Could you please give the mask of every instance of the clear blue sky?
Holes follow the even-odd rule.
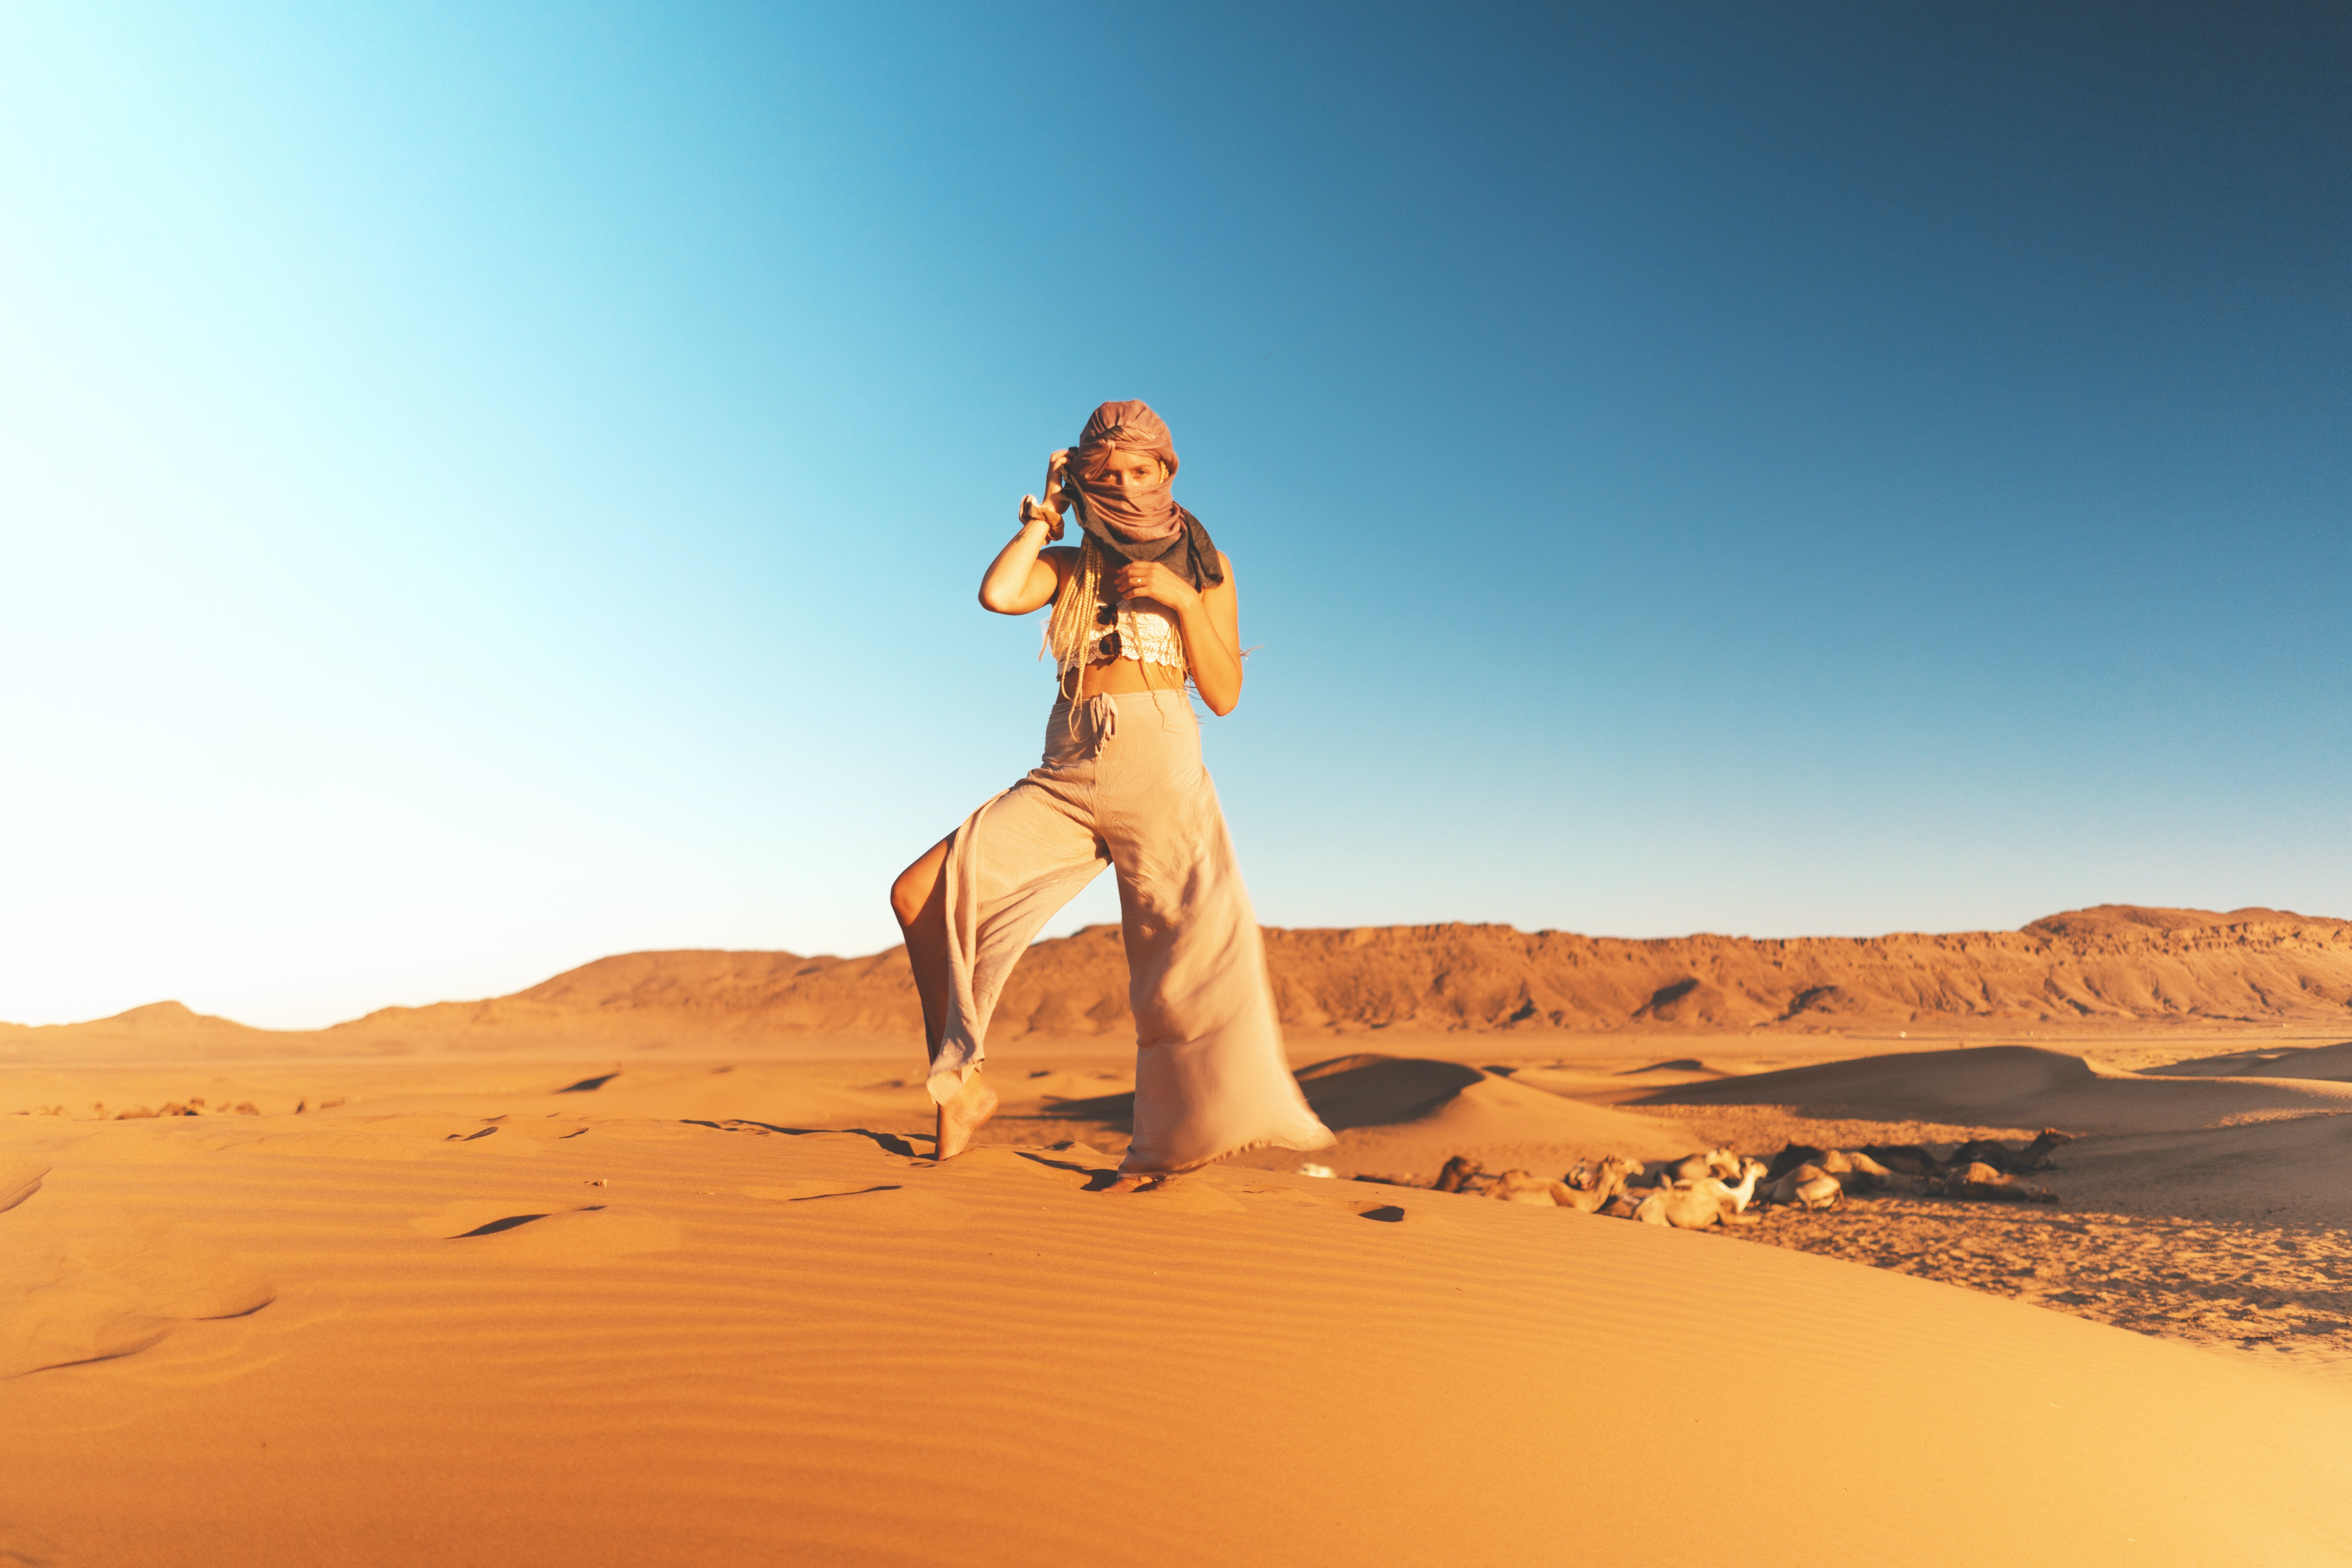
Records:
[[[1238,563],[1249,689],[1207,742],[1263,920],[1280,926],[1481,920],[1622,935],[1994,928],[2105,900],[2352,913],[2352,13],[2332,5],[1288,6],[19,4],[0,10],[0,1019],[84,1018],[163,997],[274,1026],[514,988],[608,951],[693,945],[866,952],[895,942],[883,891],[894,870],[1034,762],[1050,689],[1033,622],[986,616],[972,592],[1023,492],[1100,399],[1146,397],[1177,433],[1184,498]],[[1054,929],[1116,916],[1107,879]]]

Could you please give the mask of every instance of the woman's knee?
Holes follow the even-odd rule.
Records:
[[[899,874],[891,886],[890,901],[894,915],[902,928],[911,926],[919,917],[929,892],[931,879],[920,876],[924,867],[919,862]]]
[[[946,846],[943,841],[899,874],[891,886],[890,900],[894,913],[902,928],[912,927],[932,901],[940,879]]]

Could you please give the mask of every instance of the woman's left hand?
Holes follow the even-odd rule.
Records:
[[[1116,574],[1115,581],[1120,599],[1150,599],[1181,615],[1197,605],[1200,593],[1183,578],[1158,562],[1137,562],[1123,566]]]

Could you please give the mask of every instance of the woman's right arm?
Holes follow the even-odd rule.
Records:
[[[1050,454],[1044,504],[1024,494],[1019,510],[1023,521],[1019,532],[996,556],[985,573],[978,594],[981,605],[992,612],[1013,616],[1028,614],[1053,602],[1066,574],[1075,566],[1078,552],[1066,549],[1045,552],[1045,546],[1062,532],[1060,515],[1065,504],[1061,490],[1066,451]]]
[[[1017,535],[1003,547],[988,567],[978,593],[981,605],[994,613],[1013,616],[1028,614],[1054,601],[1064,574],[1076,560],[1078,552],[1069,549],[1044,550],[1049,528],[1042,521],[1024,522]]]

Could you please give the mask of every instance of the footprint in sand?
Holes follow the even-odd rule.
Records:
[[[1045,1155],[1004,1146],[993,1146],[970,1150],[943,1163],[926,1158],[914,1161],[908,1169],[927,1184],[981,1184],[1003,1176],[1018,1178],[1023,1184],[1043,1184],[1082,1189],[1098,1170],[1108,1170],[1110,1163],[1089,1152],[1085,1158],[1055,1152]]]
[[[563,1208],[499,1200],[457,1200],[436,1213],[410,1220],[410,1229],[475,1255],[505,1260],[566,1265],[593,1264],[613,1258],[677,1249],[682,1239],[676,1224],[656,1213],[632,1207],[600,1205]]]
[[[853,1197],[903,1189],[897,1184],[853,1184],[837,1180],[803,1179],[767,1184],[745,1186],[740,1189],[743,1195],[775,1202],[801,1202],[815,1199]]]
[[[0,1213],[20,1205],[38,1191],[50,1168],[46,1164],[18,1157],[0,1157]]]
[[[970,1205],[937,1193],[910,1188],[903,1182],[862,1182],[852,1179],[803,1179],[740,1187],[741,1194],[775,1205],[795,1221],[842,1222],[885,1230],[952,1229],[968,1223],[974,1212]]]

